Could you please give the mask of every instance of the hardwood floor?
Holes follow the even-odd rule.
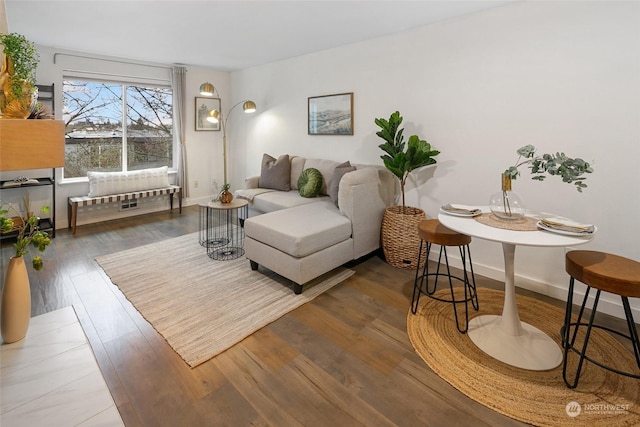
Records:
[[[309,303],[284,316],[206,363],[191,369],[144,319],[112,283],[93,259],[97,256],[198,231],[198,207],[185,207],[182,214],[167,212],[79,227],[75,238],[66,230],[60,230],[44,255],[45,268],[40,272],[29,271],[32,288],[32,316],[74,304],[104,377],[126,426],[295,426],[392,426],[463,426],[515,426],[523,424],[490,410],[463,395],[433,373],[413,350],[406,333],[406,318],[410,304],[414,272],[393,268],[376,256],[352,266],[356,274]],[[502,284],[479,276],[479,285],[501,289]],[[4,270],[11,249],[5,241],[2,248],[2,265]],[[562,306],[561,302],[537,295],[541,299]],[[176,263],[180,260],[158,259],[158,263]],[[621,322],[612,321],[618,328]]]

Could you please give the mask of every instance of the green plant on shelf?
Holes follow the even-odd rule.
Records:
[[[7,118],[27,118],[34,112],[38,117],[41,109],[35,96],[36,71],[39,60],[39,55],[34,43],[28,40],[22,35],[15,33],[6,34],[0,32],[0,46],[2,50],[0,54],[0,80],[2,84],[0,89],[0,113]]]

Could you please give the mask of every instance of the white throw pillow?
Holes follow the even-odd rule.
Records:
[[[169,187],[168,169],[167,165],[162,167],[134,171],[120,172],[88,172],[87,174],[89,181],[89,197],[95,197],[155,189],[164,188]]]

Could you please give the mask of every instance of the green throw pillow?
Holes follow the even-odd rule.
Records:
[[[298,189],[299,193],[302,197],[311,198],[318,196],[323,182],[323,178],[321,173],[318,169],[312,168],[304,169],[298,180]]]

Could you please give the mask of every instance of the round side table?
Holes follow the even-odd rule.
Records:
[[[207,247],[207,255],[211,258],[217,260],[232,260],[244,255],[244,235],[243,221],[248,217],[248,201],[241,199],[235,199],[228,203],[222,203],[218,201],[212,201],[206,204],[200,205],[200,226],[199,241],[201,245]]]

